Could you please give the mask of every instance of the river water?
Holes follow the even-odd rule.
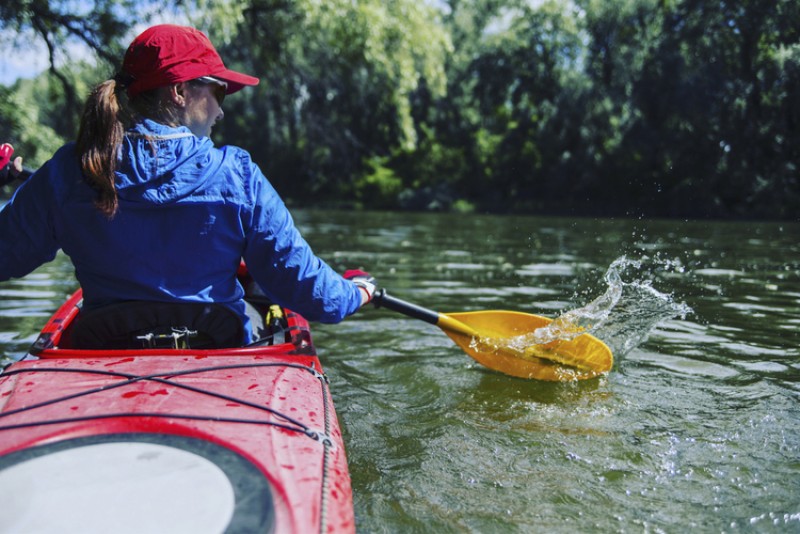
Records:
[[[615,366],[607,376],[565,383],[522,380],[487,370],[469,358],[437,327],[381,309],[367,308],[337,326],[313,325],[315,343],[329,377],[349,453],[358,532],[392,533],[399,532],[800,532],[800,225],[789,223],[733,223],[309,211],[294,211],[299,226],[316,251],[338,269],[360,267],[369,271],[395,296],[443,312],[502,309],[582,319],[615,351]],[[48,316],[76,286],[67,258],[61,257],[22,280],[0,283],[0,359],[21,358]]]

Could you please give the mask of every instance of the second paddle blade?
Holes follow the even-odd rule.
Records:
[[[592,378],[609,371],[614,363],[611,351],[602,341],[588,334],[583,334],[572,340],[558,340],[541,345],[516,346],[514,338],[526,335],[550,323],[551,319],[535,315],[510,311],[478,311],[472,312],[445,314],[471,327],[481,335],[479,339],[445,329],[446,334],[474,359],[486,367],[508,375],[524,378],[551,381],[568,381]]]

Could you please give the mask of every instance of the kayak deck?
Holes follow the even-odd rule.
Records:
[[[277,345],[205,350],[165,349],[89,351],[57,347],[61,336],[75,315],[80,298],[79,291],[51,318],[31,351],[41,359],[14,363],[0,377],[0,502],[28,504],[0,517],[0,531],[64,531],[64,525],[79,531],[245,532],[354,532],[351,488],[343,442],[327,382],[312,344],[307,324],[302,317],[290,313],[285,342]]]

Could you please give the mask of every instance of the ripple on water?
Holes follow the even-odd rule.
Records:
[[[675,356],[640,350],[636,350],[628,356],[627,361],[643,363],[659,368],[683,374],[712,377],[718,379],[723,379],[733,377],[740,374],[735,368],[698,359]]]
[[[739,276],[743,276],[745,274],[743,271],[730,269],[708,268],[701,268],[691,271],[696,275],[714,277],[726,277],[730,278]]]

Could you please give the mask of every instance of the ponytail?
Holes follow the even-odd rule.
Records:
[[[90,186],[97,191],[96,206],[110,220],[118,211],[118,197],[115,185],[115,175],[120,147],[123,141],[127,115],[119,99],[120,93],[124,93],[124,86],[113,79],[97,85],[91,93],[86,102],[77,139],[76,145],[83,173]]]

